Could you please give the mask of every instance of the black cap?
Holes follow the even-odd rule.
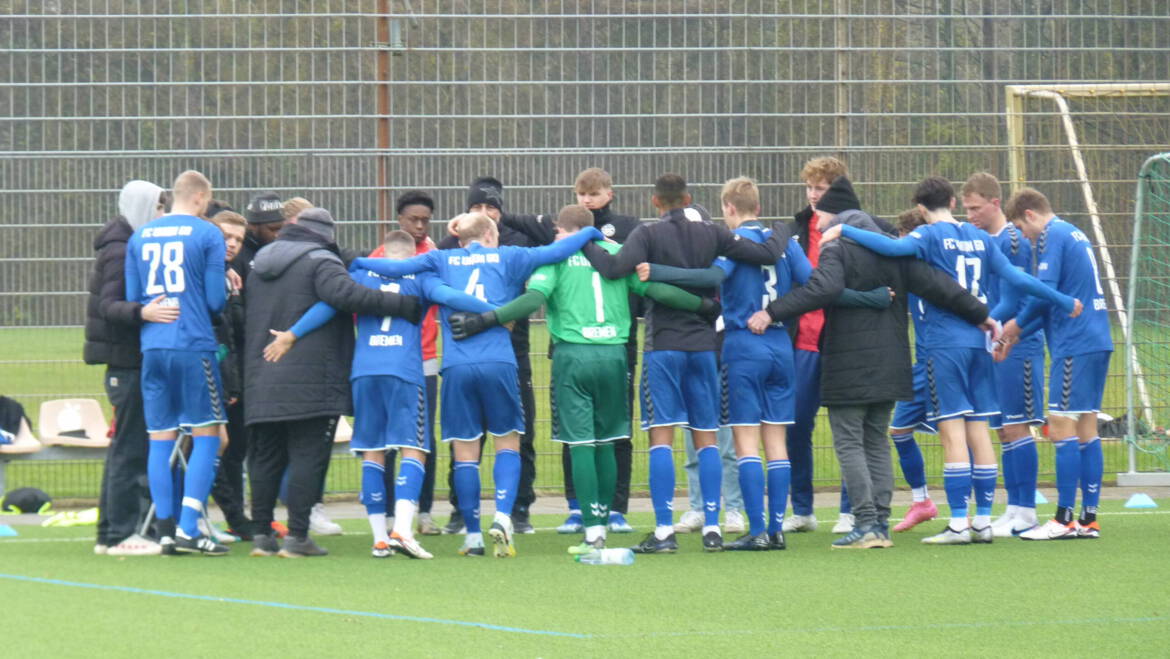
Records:
[[[817,210],[832,214],[838,214],[846,210],[860,210],[860,203],[848,178],[844,176],[840,176],[833,181],[829,188],[816,205]]]
[[[479,204],[484,204],[492,206],[499,210],[503,211],[503,184],[498,180],[492,177],[479,177],[470,185],[467,197],[467,209]]]
[[[265,224],[284,221],[282,210],[283,202],[275,192],[262,192],[253,196],[249,201],[245,210],[245,216],[249,224]]]

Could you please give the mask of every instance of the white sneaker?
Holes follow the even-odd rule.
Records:
[[[1025,540],[1033,540],[1037,541],[1067,539],[1072,539],[1077,537],[1077,533],[1075,523],[1067,525],[1060,523],[1055,520],[1049,520],[1044,524],[1020,533],[1018,537]]]
[[[421,535],[439,535],[441,531],[434,521],[430,513],[419,513],[417,524],[418,532]]]
[[[197,523],[197,527],[202,535],[207,535],[220,544],[231,544],[240,541],[238,537],[232,534],[223,531],[208,522],[206,518],[200,518]]]
[[[745,532],[746,528],[746,522],[742,513],[737,510],[727,510],[723,527],[724,534],[741,534]]]
[[[839,517],[832,529],[832,533],[837,534],[847,534],[853,531],[855,523],[854,515],[849,513],[840,513]]]
[[[162,546],[158,543],[138,534],[134,534],[115,545],[108,547],[106,554],[112,556],[139,556],[158,555],[162,553]]]
[[[95,544],[93,548],[94,555],[106,555],[108,552],[109,546],[104,544]]]
[[[948,525],[942,532],[922,539],[922,543],[926,544],[941,545],[964,545],[971,544],[972,540],[970,527],[965,528],[960,531],[956,531]]]
[[[782,527],[782,531],[786,533],[793,532],[812,532],[816,530],[818,525],[817,521],[814,515],[794,515],[785,518]]]
[[[689,533],[698,531],[704,526],[705,517],[703,513],[693,510],[688,510],[681,516],[679,520],[674,526],[675,531],[681,533]]]
[[[343,529],[326,515],[323,503],[317,503],[311,508],[309,523],[309,529],[313,534],[320,535],[343,535]]]
[[[992,522],[991,526],[992,532],[994,537],[1012,537],[1016,519],[1014,511],[1002,515]]]

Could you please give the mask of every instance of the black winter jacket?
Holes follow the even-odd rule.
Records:
[[[247,291],[244,363],[245,395],[245,422],[249,424],[352,414],[349,377],[354,348],[353,313],[395,317],[409,310],[418,316],[418,299],[367,288],[353,281],[337,253],[337,248],[307,229],[294,225],[283,228],[277,239],[257,252],[245,285]],[[339,311],[327,324],[299,339],[294,347],[276,364],[263,360],[263,349],[270,341],[269,329],[285,330],[292,326],[317,301],[324,301]]]
[[[134,231],[124,217],[118,216],[104,225],[93,242],[96,253],[96,262],[89,280],[87,310],[83,356],[86,364],[105,364],[117,368],[138,369],[141,365],[139,338],[142,323],[140,303],[125,300],[125,255],[128,242]]]
[[[525,234],[536,245],[546,245],[554,242],[556,234],[556,214],[524,215],[504,213],[501,217],[501,225]],[[604,208],[591,211],[594,217],[594,225],[605,237],[623,244],[631,232],[642,223],[637,217],[616,214],[608,203]]]
[[[826,322],[822,337],[822,362],[821,401],[823,405],[857,405],[914,398],[908,333],[907,290],[933,304],[951,311],[975,325],[987,318],[989,311],[986,305],[971,295],[948,275],[915,258],[890,258],[879,255],[845,238],[823,245],[818,266],[807,283],[768,305],[767,310],[773,320],[785,320],[817,308],[826,309]],[[896,291],[893,303],[885,309],[831,306],[843,289],[867,290],[885,285]],[[845,211],[839,217],[843,222],[873,231],[878,230],[874,219],[860,211]]]

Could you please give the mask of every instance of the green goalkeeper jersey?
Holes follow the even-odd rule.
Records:
[[[538,291],[547,298],[549,332],[556,341],[589,344],[624,344],[627,340],[631,321],[628,297],[630,290],[643,296],[648,286],[633,274],[621,279],[610,280],[601,276],[581,252],[577,252],[564,261],[538,268],[528,281],[528,289]],[[611,253],[616,253],[621,245],[601,241],[600,246]]]

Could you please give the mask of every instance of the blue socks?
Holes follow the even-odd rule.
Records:
[[[966,519],[968,506],[967,501],[967,496],[972,486],[972,475],[970,463],[948,463],[944,464],[943,480],[948,504],[951,510],[951,520],[961,520],[961,525],[956,530],[967,528],[968,524]]]
[[[839,506],[839,512],[842,514],[851,514],[852,512],[850,500],[848,496],[847,488],[843,479],[841,482],[841,488]]]
[[[368,515],[385,515],[387,511],[387,496],[384,478],[385,466],[369,460],[363,460],[361,471],[361,492],[360,501],[364,505]]]
[[[480,482],[479,463],[472,461],[456,461],[454,465],[454,485],[456,492],[458,507],[466,525],[467,533],[481,533],[479,510]]]
[[[779,532],[782,528],[791,480],[791,465],[789,460],[770,460],[767,464],[767,491],[769,514],[767,529],[769,533]]]
[[[1055,450],[1055,465],[1058,496],[1057,507],[1072,510],[1075,505],[1077,487],[1081,472],[1081,459],[1078,438],[1074,436],[1054,442]]]
[[[672,507],[675,484],[675,472],[672,451],[672,447],[668,445],[660,445],[649,448],[649,480],[651,499],[655,514],[656,525],[660,527],[673,525]],[[718,463],[718,454],[716,458]]]
[[[203,514],[203,507],[213,485],[215,474],[215,466],[220,441],[218,435],[193,437],[192,448],[187,467],[179,526],[187,537],[194,538],[200,535],[198,523]]]
[[[1016,467],[1016,457],[1015,450],[1021,440],[1003,441],[1000,463],[1002,467],[1004,485],[1007,497],[1007,506],[1019,506],[1019,478]]]
[[[741,489],[744,505],[750,525],[749,533],[754,536],[764,532],[764,488],[765,484],[763,464],[759,456],[745,456],[737,460],[738,478]]]
[[[519,452],[509,449],[504,449],[497,452],[493,472],[495,487],[496,508],[498,512],[511,516],[516,498],[519,481],[521,464]]]
[[[400,464],[395,486],[395,492],[396,500],[408,501],[417,504],[425,473],[425,467],[419,460],[412,458],[403,458]]]
[[[1079,445],[1080,472],[1080,483],[1082,494],[1082,504],[1084,512],[1096,515],[1100,494],[1101,482],[1103,475],[1103,451],[1099,437],[1095,437],[1085,443]]]
[[[897,454],[903,476],[909,486],[913,488],[919,488],[926,486],[926,479],[924,459],[919,446],[914,438],[914,433],[891,434]]]
[[[1038,453],[1034,438],[1028,436],[1013,442],[1014,448],[1012,452],[1017,486],[1017,505],[1022,508],[1029,508],[1033,509],[1036,507],[1035,498],[1037,488],[1038,472]]]
[[[710,445],[697,450],[699,473],[700,489],[704,504],[705,526],[718,526],[721,497],[722,473],[722,464],[717,445]]]
[[[987,465],[976,465],[972,472],[972,483],[975,495],[976,516],[990,516],[994,500],[997,477],[997,465],[993,464]]]
[[[150,494],[155,506],[155,514],[158,519],[172,519],[174,515],[174,485],[170,465],[170,457],[174,449],[176,440],[149,440],[148,463],[148,477]]]

